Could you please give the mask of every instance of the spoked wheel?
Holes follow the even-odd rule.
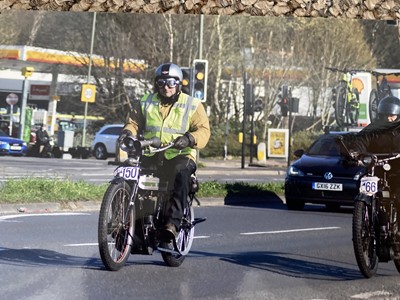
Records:
[[[130,198],[130,186],[124,182],[116,184],[111,184],[104,195],[100,210],[98,226],[98,241],[100,256],[105,267],[109,270],[116,271],[122,268],[129,257],[134,229],[134,222],[135,208],[129,206]]]
[[[346,123],[347,115],[347,92],[346,87],[340,85],[337,89],[337,93],[335,105],[335,114],[336,122],[339,127],[343,127]]]
[[[362,274],[367,278],[373,277],[376,274],[378,266],[378,258],[376,252],[376,241],[370,224],[371,224],[373,216],[371,214],[371,208],[361,201],[356,201],[355,204],[353,214],[353,243],[354,251],[358,266]]]
[[[378,93],[376,89],[372,89],[370,93],[369,102],[369,113],[370,121],[373,122],[377,120],[378,118],[378,110],[379,98]]]
[[[191,248],[193,242],[194,234],[194,227],[193,223],[194,219],[194,214],[192,206],[187,205],[189,206],[185,208],[181,227],[175,240],[174,243],[163,243],[160,247],[167,249],[174,249],[174,251],[168,252],[161,251],[163,260],[167,265],[172,267],[176,267],[180,266],[183,262],[186,256],[189,252]]]
[[[395,258],[394,259],[394,263],[397,271],[400,273],[400,259],[398,258],[400,255],[400,248],[397,243],[399,243],[400,241],[400,239],[399,224],[397,219],[398,215],[397,210],[395,205],[393,208],[394,221],[395,220],[396,220],[393,225],[393,229],[394,239],[396,245],[393,246],[394,250],[394,254]]]

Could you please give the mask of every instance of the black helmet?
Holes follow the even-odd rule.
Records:
[[[378,113],[380,117],[390,115],[400,115],[400,101],[397,97],[391,96],[387,96],[381,100],[378,105]]]

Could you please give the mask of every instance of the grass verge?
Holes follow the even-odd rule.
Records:
[[[104,194],[107,188],[108,184],[98,185],[92,184],[82,181],[75,182],[70,180],[54,179],[23,178],[19,179],[8,180],[0,185],[0,204],[27,203],[55,202],[86,201],[101,201]],[[253,184],[243,183],[219,183],[215,181],[209,181],[205,182],[200,182],[200,189],[196,194],[199,198],[208,197],[225,197],[229,195],[248,197],[251,196],[261,196],[267,193],[283,194],[284,188],[284,183],[278,183]]]

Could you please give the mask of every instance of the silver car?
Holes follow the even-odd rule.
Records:
[[[101,128],[97,133],[92,143],[91,148],[92,152],[97,159],[104,160],[111,156],[116,156],[116,143],[124,125],[122,124],[109,124],[111,125],[106,125]]]

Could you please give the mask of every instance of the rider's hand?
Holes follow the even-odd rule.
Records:
[[[132,135],[131,131],[130,131],[126,129],[124,129],[121,133],[118,139],[118,144],[122,144],[123,140],[127,137]]]
[[[339,136],[334,137],[334,140],[336,144],[341,144],[341,143],[343,140],[344,139],[342,135],[337,135]]]
[[[174,147],[179,150],[181,150],[187,147],[193,147],[195,143],[194,138],[190,133],[185,133],[184,135],[180,136],[174,140]]]
[[[357,159],[359,155],[359,153],[357,151],[350,149],[349,152],[351,159],[356,160],[357,160]]]

